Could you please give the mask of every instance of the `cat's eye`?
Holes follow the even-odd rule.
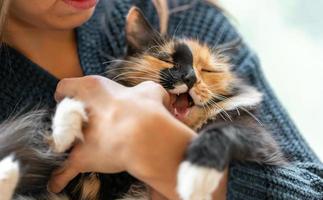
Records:
[[[154,56],[157,58],[162,61],[173,64],[172,60],[171,62],[171,57],[168,53],[164,53],[162,52]]]
[[[166,59],[159,59],[162,61],[170,64],[175,64],[171,61]]]
[[[224,71],[218,70],[211,69],[213,70],[209,69],[203,69],[200,71],[208,73],[220,73]]]

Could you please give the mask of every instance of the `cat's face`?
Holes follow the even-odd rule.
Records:
[[[168,92],[172,94],[172,112],[174,116],[191,127],[196,129],[212,115],[214,115],[228,107],[229,99],[237,93],[237,84],[238,80],[230,70],[230,66],[225,56],[203,44],[195,40],[187,39],[181,39],[162,37],[152,28],[138,9],[132,7],[127,18],[126,34],[128,45],[128,54],[124,61],[119,62],[117,68],[117,74],[113,75],[115,80],[130,86],[135,85],[143,81],[154,81],[161,84]]]

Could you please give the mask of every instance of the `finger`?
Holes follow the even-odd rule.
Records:
[[[151,81],[145,81],[135,87],[147,97],[163,103],[164,106],[169,107],[170,105],[170,96],[168,93],[161,85]]]
[[[73,168],[69,167],[53,174],[51,179],[48,184],[48,189],[50,192],[57,193],[61,192],[73,178],[75,178],[79,173],[78,171]]]
[[[55,92],[54,97],[57,102],[61,101],[63,98],[68,97],[74,97],[76,93],[76,92],[79,88],[80,84],[81,86],[80,82],[82,82],[81,78],[69,78],[65,79],[62,79],[58,84]]]
[[[90,75],[92,76],[87,76],[79,78],[70,78],[61,80],[58,84],[56,89],[55,96],[55,100],[58,101],[62,100],[65,97],[71,97],[85,101],[86,101],[93,98],[93,94],[97,92],[102,92],[102,89],[105,88],[107,92],[118,91],[125,86],[123,86],[111,80],[104,77],[95,75]]]

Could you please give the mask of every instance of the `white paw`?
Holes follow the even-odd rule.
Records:
[[[14,161],[14,157],[13,156],[9,156],[0,161],[0,200],[11,200],[12,197],[19,180],[19,165],[17,161]]]
[[[177,182],[177,191],[180,196],[182,200],[211,200],[213,191],[217,188],[223,174],[219,172],[214,169],[194,165],[187,161],[183,161],[180,165],[178,173]]]
[[[52,128],[53,132],[52,136],[54,143],[54,151],[60,153],[64,152],[69,149],[76,139],[83,140],[83,134],[82,132],[83,122],[87,122],[88,118],[86,113],[84,104],[81,102],[70,98],[66,98],[60,102],[57,107],[53,120]]]

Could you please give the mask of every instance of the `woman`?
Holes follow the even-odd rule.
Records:
[[[125,16],[128,10],[133,3],[142,9],[151,22],[157,26],[156,11],[150,1],[138,1],[120,0],[109,6],[109,13],[105,4],[112,1],[104,0],[98,2],[94,0],[0,0],[1,21],[6,18],[0,29],[4,44],[1,51],[0,94],[1,121],[9,117],[11,113],[24,107],[41,103],[51,108],[56,105],[53,97],[58,80],[63,79],[57,87],[56,97],[57,101],[66,96],[71,96],[85,101],[91,114],[84,145],[79,145],[74,148],[66,168],[56,173],[50,183],[50,189],[58,193],[77,173],[91,171],[110,173],[125,171],[142,180],[156,190],[155,194],[171,199],[178,199],[175,191],[177,167],[186,147],[196,134],[171,117],[166,110],[169,97],[161,87],[152,83],[147,83],[131,88],[125,88],[106,79],[93,77],[62,79],[103,73],[105,69],[104,62],[110,57],[118,57],[122,55],[125,44],[123,31]],[[228,174],[222,181],[221,185],[214,194],[214,199],[224,199],[226,194],[229,199],[322,199],[323,170],[319,160],[303,140],[269,88],[262,75],[257,57],[244,45],[232,58],[237,71],[265,93],[265,97],[260,118],[264,123],[270,125],[273,133],[291,162],[290,166],[278,169],[248,164],[231,163]],[[170,16],[169,27],[170,33],[198,38],[212,45],[224,43],[239,36],[220,11],[209,4],[201,1],[190,5],[185,9],[173,9]],[[189,1],[172,1],[171,8],[186,5]],[[117,120],[112,121],[111,115],[117,115]],[[152,105],[159,112],[151,112]],[[154,138],[149,134],[154,131]],[[166,129],[160,130],[160,125]],[[133,101],[127,101],[131,97]],[[138,117],[138,111],[142,117]]]

